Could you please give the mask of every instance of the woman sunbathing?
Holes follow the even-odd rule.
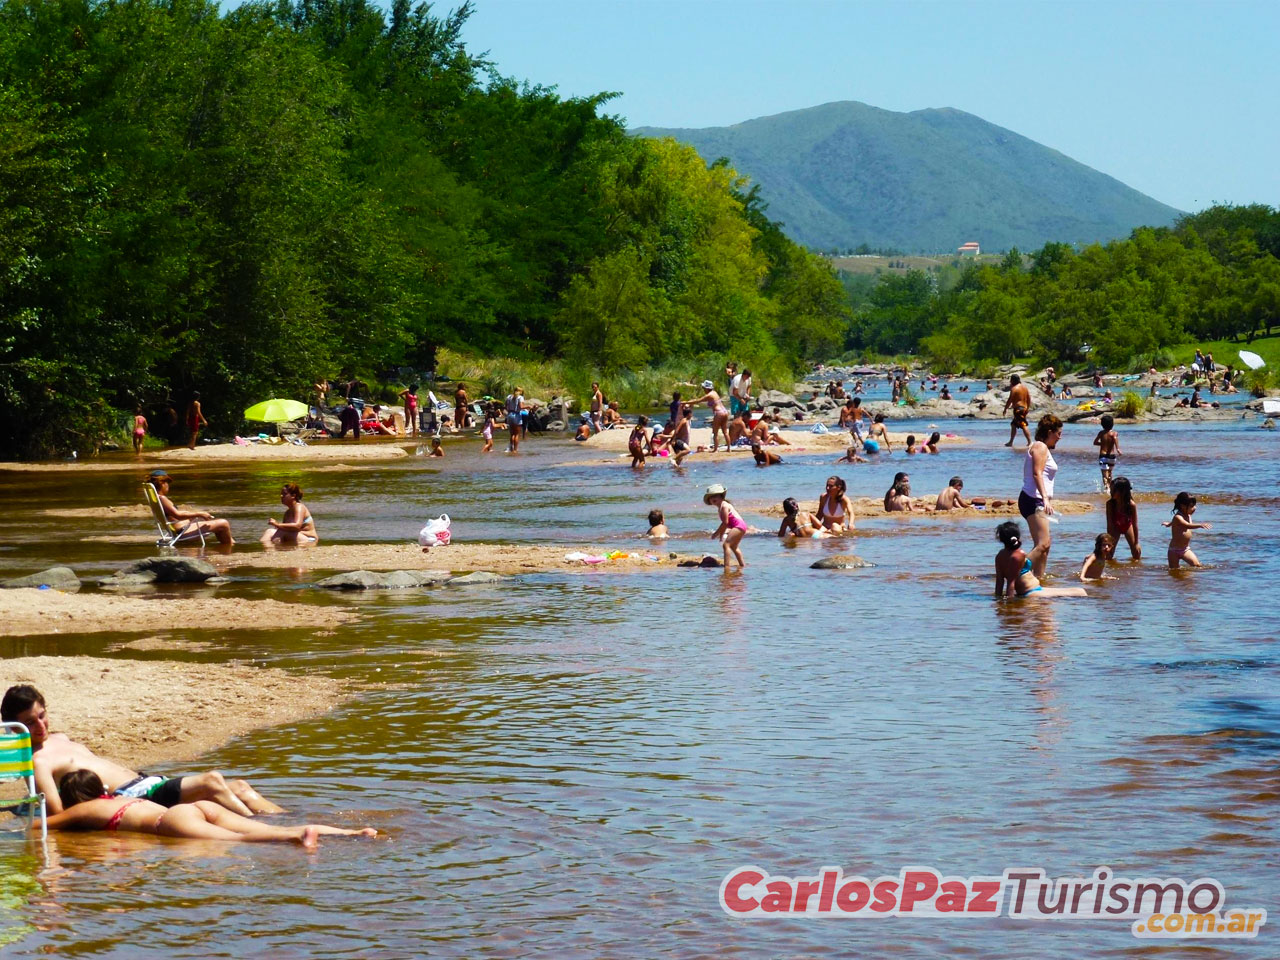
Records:
[[[178,804],[168,808],[144,798],[117,797],[107,794],[100,778],[92,771],[81,769],[64,774],[57,788],[65,811],[48,817],[47,826],[54,830],[90,830],[121,831],[179,838],[256,842],[296,842],[309,849],[315,848],[321,835],[376,836],[376,829],[353,830],[321,825],[308,825],[292,827],[273,827],[248,819],[210,801]]]

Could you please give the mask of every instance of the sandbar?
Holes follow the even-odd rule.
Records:
[[[798,453],[845,451],[853,441],[848,430],[831,428],[825,433],[815,434],[806,429],[786,429],[782,433],[789,443],[772,445],[768,449],[784,457],[788,451]],[[602,451],[626,453],[632,426],[603,431],[578,444],[585,451]],[[690,444],[694,451],[701,445],[708,448],[698,456],[709,455],[712,439],[709,427],[690,428]],[[895,449],[905,449],[908,434],[889,431],[889,440]],[[750,447],[743,447],[728,451],[723,447],[713,456],[722,457],[739,455],[750,456]],[[943,450],[947,444],[970,443],[969,439],[958,435],[943,436],[938,446]],[[914,434],[920,443],[929,437],[929,432]],[[657,462],[667,458],[649,458],[649,462]]]
[[[983,508],[974,507],[938,512],[934,510],[935,496],[914,497],[915,510],[908,512],[889,512],[884,509],[883,499],[867,497],[850,498],[856,517],[867,518],[882,516],[909,518],[927,515],[945,517],[1020,516],[1016,498],[987,498],[987,505]],[[1095,508],[1089,502],[1054,499],[1053,504],[1054,513],[1069,514],[1082,514],[1090,512]],[[780,501],[776,503],[749,505],[750,512],[773,517],[782,517],[784,513]],[[814,501],[800,502],[800,509],[816,513],[818,502]],[[999,500],[1000,506],[994,506],[992,500]]]
[[[296,549],[209,556],[209,560],[221,569],[232,570],[237,567],[280,568],[333,571],[366,570],[376,571],[411,570],[485,571],[506,574],[558,571],[582,571],[600,568],[638,570],[652,568],[671,568],[677,561],[670,559],[666,545],[654,546],[645,541],[604,545],[559,544],[554,545],[458,543],[432,548],[426,553],[415,543],[325,544]],[[578,552],[598,556],[621,550],[629,555],[598,564],[565,560],[566,554]]]
[[[17,683],[32,683],[46,697],[53,731],[65,733],[99,753],[138,769],[152,764],[190,760],[252,730],[299,721],[325,713],[354,695],[350,683],[329,677],[240,664],[205,664],[157,660],[41,656],[10,659],[0,669],[0,690]]]
[[[194,450],[180,447],[145,454],[135,459],[114,458],[101,460],[35,461],[0,463],[0,471],[23,472],[105,472],[136,471],[141,476],[156,468],[171,469],[175,463],[208,464],[256,461],[284,461],[300,463],[316,463],[326,461],[383,461],[404,459],[411,455],[405,446],[419,441],[401,439],[388,442],[373,441],[347,442],[336,441],[308,446],[256,444],[242,446],[230,443],[199,446]]]
[[[182,598],[165,595],[146,597],[92,593],[67,594],[60,591],[25,588],[0,590],[0,636],[26,636],[59,633],[68,634],[151,631],[178,629],[273,629],[299,627],[329,628],[354,620],[359,615],[355,609],[276,601],[210,597]]]

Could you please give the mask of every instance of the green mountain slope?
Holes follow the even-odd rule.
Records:
[[[1127,236],[1133,226],[1170,224],[1180,212],[1054,150],[962,111],[946,108],[897,113],[846,100],[724,127],[700,129],[636,128],[631,133],[647,137],[671,137],[694,146],[708,162],[725,155],[738,171],[758,182],[772,218],[783,221],[789,236],[816,249],[847,248],[862,244],[913,251],[950,251],[966,241],[978,241],[984,250],[1037,249],[1048,241],[1089,243]]]

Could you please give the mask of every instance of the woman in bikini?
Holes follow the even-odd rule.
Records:
[[[819,497],[817,515],[824,529],[835,535],[840,535],[854,528],[854,517],[852,505],[846,493],[847,487],[845,481],[837,476],[832,476],[827,479],[824,493]]]
[[[376,829],[353,830],[321,825],[274,827],[246,818],[210,801],[200,801],[165,807],[148,799],[119,797],[108,794],[99,776],[92,771],[81,769],[66,773],[59,782],[58,790],[64,811],[48,816],[47,825],[51,830],[127,832],[179,838],[255,842],[293,842],[312,849],[323,835],[376,836]]]
[[[787,498],[782,504],[784,515],[777,534],[778,537],[796,536],[806,538],[824,538],[830,536],[823,527],[820,519],[814,514],[800,509],[798,502],[795,498]]]
[[[724,569],[728,569],[732,558],[736,559],[740,569],[746,566],[740,547],[741,540],[749,528],[746,522],[727,499],[727,491],[722,484],[711,484],[704,493],[704,503],[717,508],[721,523],[711,537],[722,541]]]
[[[261,537],[262,543],[306,544],[318,542],[318,537],[313,518],[308,508],[302,502],[303,492],[297,483],[289,483],[282,486],[280,499],[285,508],[283,521],[277,521],[273,518],[268,519],[268,527]]]
[[[715,452],[719,445],[718,436],[723,433],[726,447],[729,446],[728,426],[729,422],[729,414],[711,380],[704,380],[701,385],[705,392],[702,396],[687,401],[689,407],[705,401],[712,413],[711,423],[712,437],[713,442],[711,451]]]
[[[1037,546],[1028,554],[1021,548],[1020,527],[1015,521],[1007,521],[996,527],[996,536],[1004,546],[995,557],[995,595],[997,599],[1015,596],[1021,598],[1043,599],[1057,597],[1088,597],[1087,591],[1080,587],[1064,588],[1044,588],[1032,571],[1037,556],[1045,547]]]
[[[1128,541],[1133,559],[1140,559],[1142,554],[1139,542],[1137,510],[1132,494],[1131,483],[1126,477],[1118,476],[1111,479],[1110,489],[1111,495],[1106,504],[1107,533],[1112,537],[1113,543],[1110,556],[1114,558],[1114,550],[1122,535]]]

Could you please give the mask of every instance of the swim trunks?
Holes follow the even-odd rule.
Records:
[[[1114,468],[1117,459],[1115,455],[1100,455],[1098,458],[1098,464],[1100,468],[1105,469]]]
[[[165,807],[171,807],[180,803],[182,777],[167,778],[142,774],[138,777],[122,785],[112,792],[114,796],[148,799]]]
[[[1014,405],[1013,410],[1012,424],[1014,428],[1026,427],[1028,424],[1028,408],[1020,405]]]

